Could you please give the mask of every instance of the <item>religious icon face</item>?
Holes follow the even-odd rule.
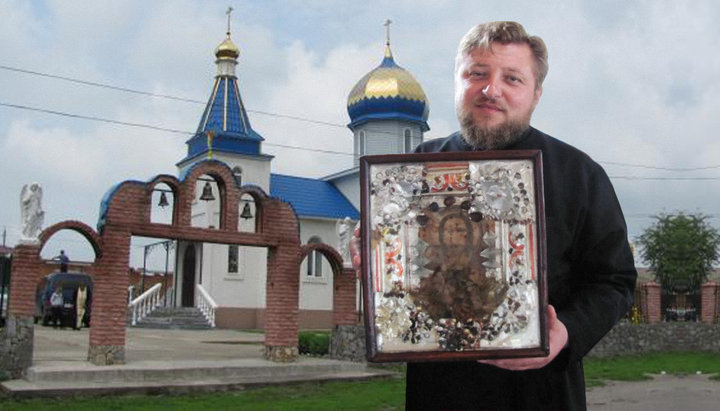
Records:
[[[543,315],[539,261],[536,166],[532,159],[460,161],[373,163],[373,156],[365,158],[363,180],[367,195],[363,198],[363,217],[368,233],[364,238],[366,302],[366,325],[370,327],[370,360],[399,360],[425,359],[421,353],[438,352],[464,356],[515,356],[521,350],[530,355],[542,353],[546,342]],[[410,156],[375,156],[385,158]]]

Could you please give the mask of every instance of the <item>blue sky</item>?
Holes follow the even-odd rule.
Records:
[[[720,35],[720,5],[710,0],[681,4],[675,1],[566,1],[560,2],[508,1],[194,1],[38,1],[0,0],[0,67],[0,102],[193,132],[203,110],[200,104],[136,95],[17,72],[6,68],[21,69],[197,100],[206,100],[215,71],[213,50],[223,39],[226,27],[225,8],[233,5],[232,38],[242,51],[238,68],[241,90],[254,129],[266,138],[265,153],[274,155],[273,173],[319,177],[350,167],[351,156],[280,148],[273,143],[351,153],[352,142],[350,130],[262,114],[255,111],[300,117],[341,125],[347,124],[346,97],[355,82],[380,63],[383,53],[385,19],[392,19],[391,42],[396,61],[418,78],[430,100],[429,138],[443,137],[456,129],[452,81],[453,59],[458,39],[475,23],[491,20],[515,20],[547,41],[550,69],[532,125],[579,148],[598,160],[611,176],[634,238],[653,221],[647,216],[679,210],[709,214],[717,227],[720,144],[715,135],[720,119],[720,58],[716,43]],[[17,241],[20,227],[19,196],[23,184],[36,181],[43,185],[46,226],[67,219],[79,219],[94,227],[102,194],[115,183],[128,179],[145,180],[158,173],[176,173],[174,164],[186,154],[185,135],[69,118],[0,106],[0,204],[0,229],[7,227],[9,246]]]

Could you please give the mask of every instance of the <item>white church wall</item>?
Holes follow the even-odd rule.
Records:
[[[300,275],[300,300],[299,305],[301,310],[332,310],[333,286],[333,275],[331,267],[326,258],[322,257],[322,276],[308,275],[308,258],[313,258],[310,254],[301,264],[299,275]],[[323,243],[336,247],[337,240],[337,236],[335,228],[335,220],[315,219],[306,219],[300,218],[300,235],[302,244],[307,244],[311,237],[319,237]]]

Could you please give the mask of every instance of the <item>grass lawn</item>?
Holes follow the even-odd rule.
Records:
[[[404,398],[405,380],[402,376],[397,378],[360,382],[307,383],[286,386],[260,388],[242,391],[191,395],[165,396],[135,396],[68,398],[50,400],[46,399],[16,400],[0,399],[0,410],[156,410],[163,409],[186,410],[398,410],[404,409]],[[720,376],[720,354],[695,352],[678,353],[658,353],[639,356],[626,356],[609,359],[585,360],[585,375],[589,386],[602,384],[603,380],[642,380],[648,378],[645,373],[658,374],[664,371],[670,374],[684,374],[700,372],[705,374],[716,373]]]

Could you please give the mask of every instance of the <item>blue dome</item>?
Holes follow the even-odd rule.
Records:
[[[425,93],[417,80],[406,70],[395,63],[388,45],[385,53],[385,57],[379,66],[364,76],[353,88],[348,97],[347,109],[351,120],[349,127],[352,128],[367,121],[383,119],[408,121],[418,123],[425,132],[429,129],[427,122],[429,111],[429,105]]]

